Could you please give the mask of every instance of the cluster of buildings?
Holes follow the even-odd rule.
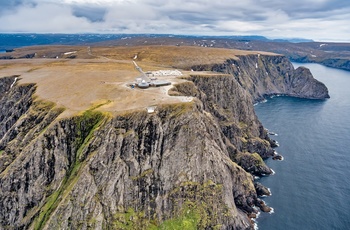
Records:
[[[135,82],[131,84],[131,88],[137,87],[143,89],[145,89],[151,87],[159,87],[164,86],[171,85],[171,82],[163,80],[157,80],[158,78],[156,77],[167,76],[180,76],[183,74],[178,70],[165,70],[153,71],[143,72],[141,66],[140,68],[134,60],[133,63],[136,69],[142,74],[140,77],[136,78]]]
[[[180,72],[182,71],[176,70],[160,70],[156,71],[151,71],[145,72],[146,75],[151,78],[153,77],[164,76],[180,76],[184,75]]]

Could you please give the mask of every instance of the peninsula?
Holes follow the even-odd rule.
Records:
[[[314,79],[308,69],[301,67],[296,70],[286,57],[274,53],[215,48],[175,46],[94,47],[80,46],[39,46],[17,49],[11,53],[11,59],[0,61],[0,228],[35,229],[165,229],[175,226],[184,229],[253,229],[253,219],[259,209],[268,213],[271,209],[258,197],[269,194],[269,190],[259,183],[254,183],[254,176],[270,175],[273,171],[262,160],[274,156],[276,145],[255,115],[253,104],[271,95],[283,95],[321,100],[329,97],[328,90],[324,84]],[[146,73],[158,73],[157,80],[166,81],[171,85],[143,89],[131,86],[142,73],[134,66],[133,61]]]

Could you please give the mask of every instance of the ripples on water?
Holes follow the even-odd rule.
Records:
[[[264,198],[265,202],[274,208],[275,213],[271,215],[264,213],[257,219],[259,230],[288,229],[308,230],[313,229],[350,229],[350,181],[349,176],[350,168],[350,72],[329,68],[316,64],[302,64],[310,69],[315,78],[325,83],[329,90],[331,98],[327,100],[312,100],[283,97],[277,97],[270,99],[265,103],[255,106],[256,113],[265,127],[279,135],[271,137],[279,142],[280,146],[276,150],[284,156],[284,161],[274,161],[270,159],[266,163],[277,173],[273,176],[261,178],[261,182],[272,190],[273,196]],[[296,66],[302,65],[293,63]]]

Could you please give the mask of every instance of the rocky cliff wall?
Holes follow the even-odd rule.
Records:
[[[254,111],[251,95],[237,82],[235,78],[230,75],[193,75],[187,79],[190,81],[174,86],[173,93],[188,96],[193,96],[199,98],[205,110],[211,113],[217,122],[223,135],[229,153],[232,160],[236,162],[249,172],[256,175],[266,174],[270,174],[273,172],[263,163],[257,167],[258,163],[252,154],[244,154],[247,153],[259,153],[258,157],[266,158],[274,155],[274,151],[271,147],[273,141],[268,138],[267,133],[257,118]]]
[[[272,155],[271,141],[254,113],[253,102],[263,96],[273,93],[268,87],[251,91],[249,77],[260,77],[254,71],[249,69],[254,62],[247,60],[230,60],[223,64],[193,68],[210,68],[227,74],[206,76],[194,75],[189,77],[187,82],[175,86],[171,93],[178,95],[195,96],[192,102],[158,106],[156,113],[149,114],[145,111],[134,111],[112,116],[90,109],[78,115],[64,119],[57,117],[65,110],[49,102],[34,99],[35,85],[21,85],[20,81],[11,87],[15,77],[0,79],[0,105],[1,111],[0,142],[0,229],[132,229],[167,228],[175,226],[191,229],[252,229],[252,224],[248,216],[256,212],[255,206],[263,207],[258,197],[264,189],[253,183],[253,175],[268,174],[272,172],[261,159]],[[293,71],[281,64],[279,71],[265,65],[270,75]],[[294,88],[289,85],[292,81],[283,81],[278,85],[280,90]],[[277,61],[272,58],[265,61],[271,64]],[[239,67],[244,77],[234,71]],[[312,86],[310,90],[311,95],[315,95]]]
[[[29,144],[16,152],[17,158],[2,171],[0,179],[0,201],[2,208],[0,213],[1,225],[6,227],[39,229],[66,228],[82,229],[91,228],[100,229],[109,226],[120,230],[129,225],[134,227],[141,226],[145,227],[158,224],[165,220],[175,218],[182,213],[185,207],[200,216],[197,225],[204,227],[222,226],[222,228],[234,227],[240,229],[250,229],[250,223],[245,212],[255,212],[252,208],[257,199],[252,176],[245,171],[230,159],[221,132],[214,119],[195,103],[162,106],[155,115],[144,112],[135,112],[111,118],[98,112],[90,111],[73,118],[53,122],[38,137],[33,136]],[[139,218],[128,224],[128,211]],[[1,157],[9,156],[9,152],[5,147]],[[240,203],[240,210],[235,203],[235,197]]]
[[[314,79],[310,71],[306,68],[300,67],[295,70],[291,62],[284,56],[279,55],[275,56],[257,54],[259,55],[250,55],[240,56],[239,59],[231,59],[222,64],[203,66],[194,66],[193,70],[210,70],[229,74],[235,77],[238,83],[252,95],[254,102],[260,101],[269,96],[274,95],[283,95],[303,98],[316,99],[320,99],[329,98],[328,89],[324,84]]]

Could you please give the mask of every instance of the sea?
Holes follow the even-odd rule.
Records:
[[[270,159],[266,162],[276,173],[271,176],[258,179],[261,183],[270,188],[272,196],[263,198],[266,203],[273,208],[273,212],[260,214],[256,221],[259,230],[278,230],[282,229],[291,230],[310,230],[314,229],[321,230],[350,230],[350,72],[326,67],[318,64],[307,64],[293,63],[294,67],[304,66],[310,69],[314,77],[325,84],[328,88],[331,98],[326,100],[312,100],[287,97],[275,97],[255,106],[255,110],[264,127],[277,134],[271,137],[279,142],[280,146],[275,150],[284,157],[284,161],[274,161]]]
[[[105,41],[123,39],[128,39],[134,37],[148,37],[165,36],[169,35],[144,34],[89,34],[91,33],[83,34],[58,34],[54,33],[50,34],[23,33],[17,33],[13,34],[9,33],[0,33],[0,54],[10,50],[21,47],[39,45],[86,45]]]

